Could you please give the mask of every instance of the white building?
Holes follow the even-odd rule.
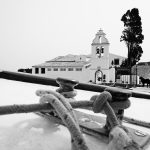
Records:
[[[109,42],[105,36],[105,33],[100,29],[95,36],[95,37],[92,42],[91,47],[91,54],[89,55],[71,55],[71,54],[64,56],[60,56],[56,58],[41,64],[32,66],[32,73],[47,77],[54,78],[60,77],[73,79],[77,80],[81,82],[89,82],[89,81],[97,83],[107,82],[111,82],[109,81],[115,82],[115,70],[113,66],[116,65],[120,65],[123,59],[124,61],[125,57],[124,57],[109,53]]]

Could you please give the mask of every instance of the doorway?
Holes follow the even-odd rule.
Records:
[[[101,84],[103,81],[103,74],[101,70],[97,70],[95,73],[95,83],[97,84]]]

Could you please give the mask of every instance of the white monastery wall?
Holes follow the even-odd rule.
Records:
[[[76,71],[76,68],[73,68],[73,71],[68,71],[68,68],[66,68],[66,71],[60,71],[60,68],[58,68],[58,71],[53,71],[53,68],[51,68],[51,71],[48,71],[48,68],[45,68],[45,74],[42,74],[41,72],[41,68],[39,68],[39,72],[38,75],[41,76],[46,77],[53,78],[55,79],[59,77],[71,79],[78,80],[79,82],[83,82],[85,83],[89,82],[90,78],[90,70],[88,69],[82,68],[82,71]],[[35,68],[33,68],[33,74],[35,74]]]
[[[115,68],[111,68],[109,71],[109,80],[107,81],[111,82],[109,81],[115,82]]]

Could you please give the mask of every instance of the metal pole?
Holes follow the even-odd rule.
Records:
[[[0,78],[11,80],[19,81],[23,82],[39,84],[55,86],[60,86],[56,83],[56,79],[49,78],[37,76],[28,74],[15,72],[5,71],[0,71]],[[75,88],[76,89],[89,91],[98,92],[102,92],[107,88],[110,86],[103,85],[99,85],[83,83],[79,83]],[[150,99],[150,94],[148,93],[140,93],[135,91],[131,91],[132,95],[132,97],[141,98]],[[119,87],[118,90],[120,90]],[[113,88],[115,88],[114,86]]]
[[[137,63],[136,65],[136,88],[137,86]]]

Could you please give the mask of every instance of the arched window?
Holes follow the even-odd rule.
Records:
[[[101,47],[101,56],[104,56],[104,47]]]
[[[103,78],[104,79],[106,79],[106,75],[104,73]]]
[[[104,53],[104,47],[101,47],[101,53]]]
[[[100,47],[96,47],[96,54],[99,59],[101,56],[101,51]]]
[[[102,57],[104,54],[104,47],[100,46],[102,47],[97,46],[99,47],[96,47],[96,54],[98,58]]]
[[[100,54],[101,52],[100,51],[100,47],[96,47],[96,54]]]

